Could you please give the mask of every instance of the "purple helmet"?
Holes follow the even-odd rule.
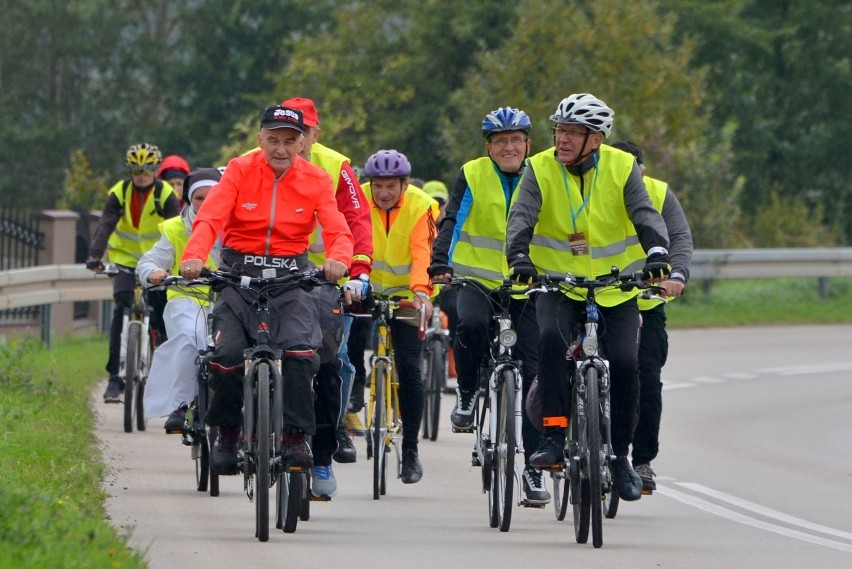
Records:
[[[367,161],[364,170],[364,174],[370,178],[405,178],[410,177],[412,169],[410,164],[405,155],[395,150],[391,149],[389,150],[381,150],[370,156]]]

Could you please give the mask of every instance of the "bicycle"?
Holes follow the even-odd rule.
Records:
[[[429,326],[426,330],[421,353],[421,373],[424,385],[423,437],[432,441],[437,440],[441,400],[447,380],[447,371],[448,367],[447,352],[449,345],[449,330],[442,329],[439,309],[435,307],[433,311]]]
[[[120,273],[135,275],[136,280],[133,303],[130,308],[124,310],[122,324],[120,356],[118,377],[124,381],[124,431],[129,433],[134,431],[134,424],[138,431],[146,431],[146,423],[143,402],[145,387],[154,347],[150,337],[149,319],[151,310],[146,301],[144,289],[134,269],[112,264],[104,268],[102,273],[112,277]]]
[[[409,290],[405,287],[394,287],[385,290],[383,294],[374,295],[374,306],[371,314],[355,315],[375,318],[377,322],[377,341],[375,350],[371,357],[370,392],[368,403],[365,407],[365,414],[367,446],[367,460],[373,460],[373,500],[379,500],[381,496],[386,494],[387,484],[387,456],[393,447],[395,453],[397,466],[397,478],[401,477],[401,453],[399,445],[399,437],[402,426],[399,412],[398,381],[391,338],[390,321],[396,318],[395,311],[402,308],[414,308],[413,302],[392,294]],[[425,332],[425,307],[420,308],[420,329]]]
[[[493,316],[494,325],[488,353],[480,369],[481,377],[480,385],[487,385],[487,396],[481,399],[478,393],[474,405],[474,449],[472,455],[472,466],[481,467],[483,493],[488,493],[489,526],[506,533],[510,527],[516,487],[518,496],[521,496],[516,460],[517,455],[523,453],[522,426],[522,363],[513,357],[512,349],[517,341],[517,334],[514,329],[509,311],[509,303],[513,295],[519,294],[510,281],[506,280],[495,288],[484,290],[478,282],[464,277],[452,277],[448,283],[455,286],[470,286],[488,297],[495,309]],[[518,505],[530,505],[519,499]]]
[[[334,282],[325,281],[321,271],[311,270],[301,272],[295,271],[283,276],[275,276],[275,269],[264,269],[263,277],[254,277],[236,272],[204,270],[201,275],[207,279],[204,283],[214,287],[233,287],[253,293],[257,298],[254,304],[258,320],[255,345],[244,352],[245,370],[243,382],[244,398],[243,447],[239,452],[238,465],[244,475],[244,489],[250,501],[254,502],[256,513],[255,535],[262,543],[269,540],[269,488],[276,486],[276,527],[287,533],[295,532],[299,519],[305,520],[309,518],[310,470],[284,464],[282,449],[283,421],[283,378],[281,372],[282,350],[270,346],[271,337],[269,328],[270,316],[269,302],[271,295],[299,287],[307,289],[322,285],[337,286]]]
[[[618,497],[614,489],[610,463],[615,460],[611,439],[610,392],[609,364],[599,350],[598,333],[600,314],[595,298],[596,292],[605,289],[616,289],[627,292],[637,289],[662,290],[658,287],[644,283],[642,272],[621,277],[615,267],[610,274],[596,279],[573,276],[539,275],[539,285],[528,290],[528,294],[539,292],[586,293],[577,330],[574,331],[566,353],[571,391],[570,418],[566,440],[565,455],[568,460],[558,468],[554,480],[554,499],[557,519],[564,519],[568,503],[572,504],[576,543],[586,543],[591,525],[593,546],[597,549],[603,545],[602,524],[605,505],[607,517],[614,517],[618,506]]]

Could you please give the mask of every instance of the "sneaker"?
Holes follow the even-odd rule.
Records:
[[[187,402],[183,402],[180,406],[171,413],[165,422],[164,427],[166,434],[182,434],[186,421],[186,411],[188,408]]]
[[[640,478],[642,482],[642,494],[652,494],[656,489],[656,483],[654,479],[656,473],[648,462],[645,464],[635,465],[634,470]]]
[[[105,391],[103,397],[105,403],[120,403],[122,394],[125,386],[124,381],[116,376],[111,376]]]
[[[564,464],[564,443],[558,435],[542,436],[537,451],[530,456],[529,463],[531,467],[548,469],[559,468]]]
[[[326,466],[314,466],[311,483],[311,491],[312,495],[318,498],[324,498],[328,499],[332,497],[336,494],[337,484],[331,465]]]
[[[346,431],[352,436],[364,436],[365,430],[358,414],[350,411],[345,414],[343,423]]]
[[[307,469],[313,467],[313,459],[310,447],[305,439],[304,434],[295,434],[291,435],[282,435],[282,453],[283,463],[289,468],[295,470]]]
[[[457,403],[451,414],[451,421],[454,432],[470,432],[473,428],[475,419],[474,416],[474,409],[477,391],[465,391],[457,388]]]
[[[421,480],[423,473],[423,468],[416,450],[412,449],[405,449],[403,453],[401,472],[400,478],[404,484],[411,484],[419,482]]]
[[[536,505],[543,505],[549,503],[551,499],[551,495],[546,488],[542,471],[537,468],[527,466],[524,471],[522,479],[523,481],[523,490],[528,503]]]
[[[352,440],[344,427],[339,427],[336,432],[337,445],[337,449],[333,455],[333,460],[339,463],[354,463],[357,459],[357,452]]]
[[[219,426],[219,431],[217,444],[213,447],[213,467],[218,474],[225,475],[233,475],[238,473],[238,465],[237,448],[239,440],[240,427],[236,425]]]
[[[642,490],[642,481],[638,474],[634,470],[626,456],[622,455],[617,457],[612,464],[612,469],[615,489],[618,493],[620,499],[627,501],[634,501],[640,499]]]

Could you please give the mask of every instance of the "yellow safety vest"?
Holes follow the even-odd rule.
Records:
[[[160,223],[159,228],[162,234],[171,243],[175,250],[175,259],[170,271],[172,275],[180,275],[180,262],[191,233],[186,227],[182,216],[176,216]],[[189,297],[203,306],[209,306],[209,287],[195,287],[191,289],[179,287],[169,287],[167,291],[167,300]],[[210,255],[206,263],[210,268],[215,269],[217,265]]]
[[[384,211],[376,207],[371,207],[373,248],[374,258],[370,281],[375,292],[380,293],[394,287],[410,287],[412,266],[411,243],[411,232],[416,224],[431,207],[433,211],[433,215],[437,216],[438,205],[436,201],[418,188],[409,184],[406,190],[403,206],[398,212],[391,227],[386,234],[383,217]],[[372,201],[370,184],[366,183],[362,187],[369,200]],[[403,291],[398,294],[407,298],[412,298],[414,294],[409,291]]]
[[[490,288],[498,287],[509,274],[505,251],[507,220],[507,204],[501,180],[491,159],[486,156],[468,162],[462,167],[467,183],[472,195],[472,206],[460,229],[458,240],[454,245],[452,260],[453,272],[460,276],[473,278]]]
[[[317,142],[312,145],[309,161],[329,174],[332,180],[334,190],[336,193],[340,180],[341,170],[343,163],[350,163],[350,159],[342,154]],[[308,259],[318,267],[322,267],[325,260],[325,251],[315,252],[309,250]],[[310,244],[314,245],[318,242],[320,229],[318,224],[310,239]]]
[[[138,229],[133,226],[130,206],[124,202],[124,182],[120,181],[113,186],[109,192],[117,197],[122,206],[124,211],[108,241],[108,255],[111,262],[128,267],[135,268],[142,255],[153,247],[160,238],[158,224],[165,220],[157,213],[154,195],[157,189],[150,189],[140,217],[140,225]],[[167,182],[162,181],[163,187],[160,194],[160,203],[165,204],[167,200],[174,192],[173,188]],[[128,196],[136,190],[132,187],[128,187],[126,192]]]
[[[641,270],[646,258],[624,203],[623,189],[633,167],[634,159],[631,155],[601,144],[597,166],[584,174],[584,196],[580,192],[580,177],[572,174],[554,157],[554,146],[529,158],[529,165],[534,172],[541,192],[543,205],[530,243],[530,257],[539,272],[562,276],[569,274],[590,278],[609,274],[614,265],[623,274]],[[625,293],[614,289],[596,292],[597,302],[602,306],[616,306],[637,295],[639,291]],[[568,236],[582,232],[588,244],[588,254],[573,255]],[[586,296],[584,292],[568,296],[580,299]]]
[[[643,180],[647,189],[652,202],[655,209],[662,214],[668,189],[667,183],[657,179],[645,176]],[[649,310],[662,303],[663,301],[655,299],[640,299],[637,300],[640,311]],[[674,297],[668,299],[669,301],[674,300]]]

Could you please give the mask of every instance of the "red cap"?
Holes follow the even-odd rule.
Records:
[[[286,100],[281,103],[281,106],[301,111],[303,114],[303,122],[306,127],[317,127],[319,124],[318,115],[315,104],[311,99],[298,97]]]
[[[170,155],[165,157],[159,166],[157,173],[157,176],[162,178],[163,173],[168,170],[177,170],[183,172],[184,176],[188,175],[190,172],[190,167],[185,159],[178,155]]]

